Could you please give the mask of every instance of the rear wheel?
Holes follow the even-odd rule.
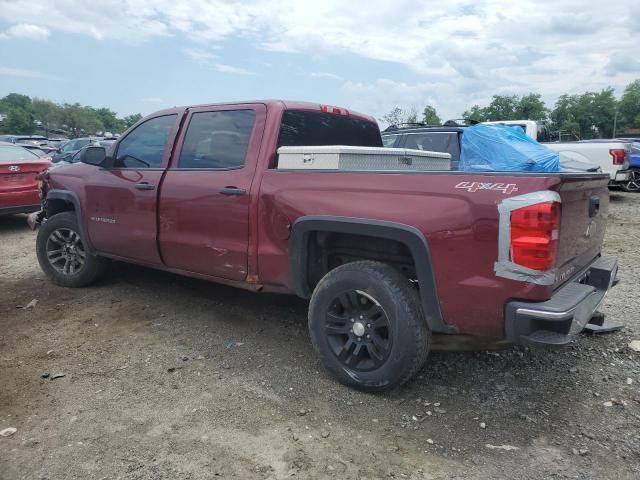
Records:
[[[383,390],[405,382],[412,378],[425,363],[430,343],[430,334],[425,321],[416,288],[399,272],[386,264],[370,261],[360,261],[343,265],[329,272],[318,284],[312,296],[309,311],[309,325],[312,342],[326,368],[342,383],[364,390],[373,391]]]
[[[621,184],[622,189],[627,192],[640,192],[640,169],[632,169],[630,172],[630,179],[626,182]]]
[[[65,212],[54,215],[39,227],[36,243],[36,247],[39,264],[47,276],[56,284],[67,287],[82,287],[93,283],[103,274],[106,264],[106,259],[91,255],[87,250],[86,245],[80,233],[75,213],[70,212]]]

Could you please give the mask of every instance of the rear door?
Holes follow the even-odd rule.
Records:
[[[0,210],[26,206],[38,206],[40,202],[36,175],[52,165],[48,160],[42,160],[35,154],[22,147],[8,146],[0,146]]]
[[[162,177],[167,167],[182,114],[184,109],[176,109],[145,120],[118,142],[113,155],[113,165],[108,168],[96,168],[92,175],[87,176],[85,189],[87,230],[92,243],[97,251],[153,265],[162,264],[157,247],[157,198]]]
[[[162,185],[159,212],[159,242],[161,254],[165,264],[169,267],[196,273],[233,280],[244,280],[247,274],[249,231],[250,188],[255,173],[266,116],[266,107],[262,104],[244,104],[232,106],[191,108],[181,133],[171,167],[167,172]]]

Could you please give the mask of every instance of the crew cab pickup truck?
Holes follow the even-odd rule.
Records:
[[[547,147],[559,153],[562,160],[569,160],[589,163],[599,166],[603,172],[609,173],[610,178],[610,185],[623,187],[627,185],[631,176],[630,165],[631,143],[617,140],[579,141],[571,142],[547,142],[547,129],[538,122],[531,120],[509,120],[501,121],[485,122],[491,124],[500,124],[520,127],[530,137],[542,143]]]
[[[260,101],[175,108],[151,114],[129,129],[108,151],[96,145],[85,148],[80,162],[52,169],[42,177],[43,210],[30,216],[31,226],[39,225],[36,246],[40,267],[53,282],[68,287],[83,287],[99,279],[110,258],[261,292],[287,293],[310,299],[308,319],[311,341],[326,368],[343,383],[365,390],[381,390],[409,380],[425,363],[433,334],[473,336],[522,344],[563,345],[584,327],[616,278],[617,258],[600,255],[609,200],[607,174],[513,173],[471,173],[449,170],[430,172],[386,170],[371,171],[317,168],[278,168],[280,147],[304,147],[312,158],[314,146],[339,145],[381,148],[381,136],[375,119],[343,108],[300,102]]]

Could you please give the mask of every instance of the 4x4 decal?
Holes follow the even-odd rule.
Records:
[[[469,192],[473,193],[479,190],[487,190],[500,191],[506,194],[510,194],[518,191],[517,184],[494,183],[476,182],[470,182],[467,181],[458,183],[455,187],[457,189],[463,189]]]

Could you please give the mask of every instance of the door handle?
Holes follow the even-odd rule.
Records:
[[[136,184],[135,183],[135,188],[141,190],[153,190],[155,187],[155,185],[150,184],[147,182],[141,182]]]
[[[240,188],[233,186],[228,186],[223,188],[220,192],[220,193],[224,195],[235,196],[241,196],[246,194],[246,190],[242,188]]]

